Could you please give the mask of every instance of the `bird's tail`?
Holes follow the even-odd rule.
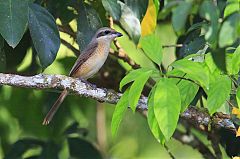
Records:
[[[44,125],[48,125],[52,119],[54,115],[65,98],[68,94],[68,92],[65,88],[54,104],[51,108],[50,110],[44,119],[42,124]]]

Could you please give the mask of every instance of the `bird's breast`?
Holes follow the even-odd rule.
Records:
[[[83,79],[87,79],[89,78],[98,72],[101,67],[102,67],[106,60],[109,52],[110,47],[110,43],[109,45],[100,43],[96,49],[86,61],[81,65],[77,74],[77,76],[83,78]]]

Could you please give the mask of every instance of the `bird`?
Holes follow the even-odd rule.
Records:
[[[103,27],[97,30],[97,31],[90,42],[85,48],[79,56],[72,68],[69,74],[70,77],[78,78],[82,80],[86,80],[88,79],[98,72],[105,62],[108,56],[110,49],[110,45],[113,40],[118,37],[120,37],[123,35],[119,32],[118,32],[111,28],[107,27]],[[48,125],[57,111],[63,101],[68,94],[68,90],[64,89],[58,98],[53,105],[44,119],[42,124],[44,125]]]

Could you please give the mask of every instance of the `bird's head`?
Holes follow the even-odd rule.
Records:
[[[101,28],[96,32],[95,37],[98,41],[99,40],[110,41],[110,42],[116,38],[117,37],[121,37],[122,35],[121,33],[116,31],[113,29],[106,27],[102,27],[104,28]]]

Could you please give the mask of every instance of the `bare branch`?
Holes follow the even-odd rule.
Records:
[[[93,85],[88,83],[83,82],[80,80],[75,78],[69,77],[62,75],[47,75],[41,74],[33,76],[23,76],[11,74],[6,74],[0,73],[0,85],[6,85],[19,87],[30,88],[45,90],[51,90],[55,91],[64,89],[68,89],[70,93],[87,97],[92,98],[99,101],[114,104],[116,104],[122,94],[114,91],[103,88],[97,88]],[[181,114],[181,118],[186,120],[189,122],[193,123],[194,126],[200,130],[210,131],[207,129],[210,123],[214,128],[218,129],[222,128],[230,130],[234,132],[237,131],[233,123],[228,115],[219,114],[219,113],[212,117],[211,118],[205,109],[200,109],[196,107],[190,106],[185,112]],[[147,97],[142,96],[139,101],[137,109],[140,110],[147,110]]]

